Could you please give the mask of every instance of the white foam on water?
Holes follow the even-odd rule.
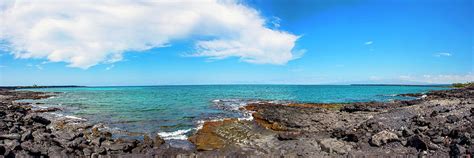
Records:
[[[66,115],[59,113],[58,113],[52,112],[54,113],[50,113],[58,117],[61,117],[71,119],[78,120],[82,120],[86,121],[87,119],[82,118],[71,115]]]
[[[70,115],[63,116],[66,118],[73,119],[82,120],[86,120],[86,119],[74,116]]]
[[[164,139],[167,140],[173,139],[186,140],[187,138],[187,136],[185,134],[193,130],[194,129],[187,129],[183,130],[179,130],[171,132],[159,132],[158,135]]]

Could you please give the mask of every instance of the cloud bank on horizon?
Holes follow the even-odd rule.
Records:
[[[231,57],[236,57],[245,62],[264,64],[285,64],[289,61],[299,57],[300,51],[294,49],[298,36],[287,32],[266,27],[266,20],[254,9],[234,1],[205,0],[201,1],[143,1],[127,0],[111,1],[55,0],[37,1],[15,0],[0,1],[0,16],[2,20],[0,27],[0,42],[17,58],[35,58],[46,59],[52,62],[66,62],[71,67],[87,68],[102,63],[111,63],[122,60],[123,54],[128,51],[143,51],[153,48],[169,46],[175,40],[200,38],[202,40],[195,40],[194,52],[189,56],[207,57],[213,59],[221,59]]]

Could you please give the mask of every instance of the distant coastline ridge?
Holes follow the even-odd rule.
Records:
[[[350,86],[412,86],[421,87],[419,86],[424,87],[449,87],[453,85],[451,84],[350,84]]]
[[[85,86],[71,85],[67,85],[51,86],[38,86],[34,85],[32,86],[0,86],[0,89],[24,89],[41,88],[68,88],[83,87],[87,87]]]

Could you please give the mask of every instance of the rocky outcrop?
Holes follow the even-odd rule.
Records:
[[[370,142],[371,145],[377,146],[379,147],[390,142],[398,141],[399,139],[397,135],[391,132],[384,130],[372,136]]]
[[[174,155],[186,153],[189,151],[184,151],[170,147],[162,147],[164,143],[163,139],[157,135],[151,140],[144,141],[124,139],[113,139],[111,133],[106,130],[102,124],[93,125],[81,120],[61,119],[57,120],[48,118],[49,115],[44,112],[59,110],[57,109],[48,109],[44,111],[33,110],[27,103],[23,103],[13,102],[17,99],[39,99],[48,97],[48,95],[35,92],[12,91],[0,90],[0,157],[65,157],[84,157],[103,155],[137,155],[145,156],[162,155],[162,150],[170,151],[177,150],[166,154]]]
[[[219,121],[208,121],[188,140],[194,144],[183,141],[169,140],[165,141],[158,136],[143,135],[143,140],[117,139],[100,124],[93,125],[80,120],[52,120],[48,118],[46,112],[34,112],[27,103],[17,103],[12,100],[29,98],[28,92],[20,92],[0,91],[0,154],[7,157],[16,156],[44,156],[57,157],[72,156],[131,155],[141,157],[179,155],[183,156],[212,157],[224,156],[235,157],[247,157],[251,155],[265,157],[335,157],[339,156],[358,157],[413,157],[417,156],[422,157],[472,157],[474,132],[472,123],[474,119],[474,88],[464,88],[429,92],[414,100],[396,101],[384,103],[378,102],[367,102],[338,104],[298,103],[287,103],[281,104],[262,102],[247,105],[242,110],[253,114],[253,120],[226,119]],[[31,93],[31,98],[42,98],[48,94]],[[409,96],[418,96],[413,93]]]

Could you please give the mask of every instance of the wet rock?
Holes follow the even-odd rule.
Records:
[[[399,139],[397,135],[391,132],[385,130],[376,134],[371,137],[370,143],[375,146],[379,146],[379,147],[387,143],[395,141],[398,141]]]
[[[19,140],[21,139],[21,135],[16,133],[12,134],[6,134],[0,135],[0,139],[6,139],[15,140]]]
[[[448,117],[447,115],[447,119],[446,122],[449,123],[454,123],[459,121],[460,120],[459,117],[458,117],[455,115],[449,115]]]
[[[332,138],[327,138],[329,139],[324,139],[319,142],[322,150],[328,152],[328,153],[332,153],[345,154],[351,151],[352,150],[352,146],[344,143],[345,142]]]
[[[219,149],[224,147],[226,143],[224,139],[215,133],[215,132],[218,127],[228,123],[236,122],[237,120],[236,119],[232,120],[228,120],[211,122],[206,122],[203,124],[203,128],[199,130],[196,134],[188,138],[189,141],[196,145],[197,150],[203,151],[206,150],[212,150]]]
[[[193,151],[195,148],[194,144],[193,144],[188,141],[180,140],[169,140],[168,143],[170,147],[183,150],[188,151]]]

